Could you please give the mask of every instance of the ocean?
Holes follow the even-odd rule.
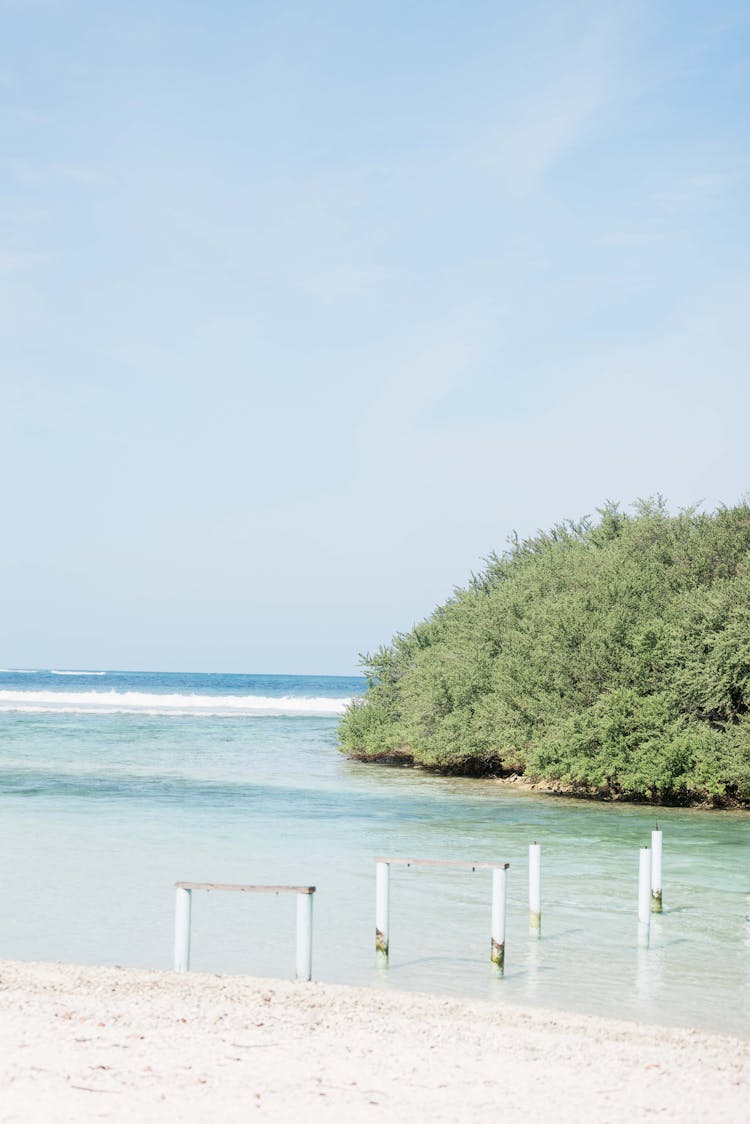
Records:
[[[413,989],[750,1034],[750,817],[747,812],[667,809],[576,801],[480,781],[349,761],[337,750],[336,725],[347,700],[365,690],[360,677],[239,675],[17,669],[0,671],[0,811],[4,833],[0,854],[0,957],[165,968],[172,966],[175,880],[315,885],[313,978],[375,987]],[[196,970],[288,977],[294,974],[294,897],[194,893],[191,966]],[[510,862],[506,978],[494,978],[489,965],[490,875],[486,872],[393,868],[390,966],[379,969],[374,958],[374,859],[380,855]],[[638,948],[636,914],[639,847],[647,844],[657,816],[664,833],[664,913],[653,920],[651,948]],[[532,840],[543,845],[543,938],[528,939],[525,857]]]

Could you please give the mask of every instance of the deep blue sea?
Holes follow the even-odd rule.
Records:
[[[175,880],[316,885],[313,970],[315,978],[372,986],[430,990],[750,1034],[750,818],[747,812],[659,809],[664,835],[664,914],[654,919],[650,949],[638,949],[636,918],[638,848],[648,843],[656,812],[651,808],[581,802],[509,789],[498,784],[349,761],[337,751],[336,722],[348,700],[364,690],[363,680],[351,677],[156,673],[57,668],[0,671],[0,887],[0,957],[162,967],[171,966]],[[290,977],[294,970],[294,897],[195,893],[192,960],[194,969]],[[489,969],[490,876],[485,872],[394,870],[392,892],[392,956],[388,971],[377,970],[374,958],[374,859],[379,854],[510,861],[506,977],[497,981]],[[525,858],[530,841],[543,844],[543,940],[528,939]]]

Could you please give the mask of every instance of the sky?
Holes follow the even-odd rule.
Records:
[[[508,540],[617,502],[662,493],[671,508],[737,502],[750,487],[750,237],[750,10],[744,2],[627,2],[382,1],[0,0],[0,455],[3,543],[0,553],[0,662],[4,666],[349,674],[360,657],[430,613]]]

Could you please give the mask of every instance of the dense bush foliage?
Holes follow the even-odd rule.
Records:
[[[631,515],[610,504],[593,520],[563,524],[526,541],[515,540],[502,556],[491,556],[485,570],[409,632],[396,635],[391,644],[363,658],[369,685],[364,699],[351,705],[340,723],[342,750],[361,759],[400,760],[454,773],[505,775],[516,772],[585,793],[660,801],[750,802],[750,507],[746,504],[705,514],[690,510],[671,517],[660,500],[638,503]]]

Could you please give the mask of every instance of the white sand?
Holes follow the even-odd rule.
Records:
[[[688,1030],[662,1029],[588,1017],[408,993],[228,977],[0,961],[0,1122],[130,1121],[350,1121],[628,1121],[654,1118],[673,1121],[746,1121],[750,1116],[750,1042]]]

